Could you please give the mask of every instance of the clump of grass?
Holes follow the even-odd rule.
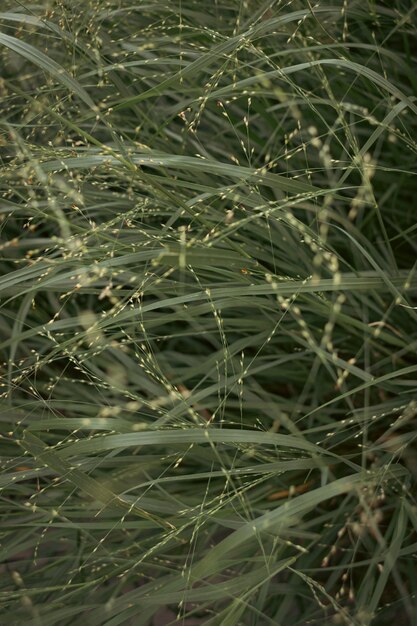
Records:
[[[1,497],[2,616],[7,623],[43,625],[151,625],[165,606],[164,623],[225,625],[338,624],[357,626],[416,623],[415,558],[417,536],[415,432],[417,414],[415,180],[417,112],[414,39],[417,31],[416,7],[408,2],[298,2],[162,3],[157,0],[141,5],[122,0],[22,3],[9,0],[0,14],[1,96],[0,118],[2,279]]]

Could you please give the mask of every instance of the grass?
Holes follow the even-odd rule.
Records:
[[[4,1],[0,15],[1,302],[0,337],[2,354],[0,411],[1,433],[1,612],[3,623],[32,626],[191,624],[218,626],[316,625],[375,626],[416,624],[417,586],[416,426],[417,422],[417,249],[415,231],[417,93],[416,60],[417,6],[407,0],[226,2],[95,0]]]

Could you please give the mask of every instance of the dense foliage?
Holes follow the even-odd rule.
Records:
[[[33,626],[191,624],[217,626],[412,625],[417,623],[417,551],[416,454],[417,392],[416,139],[417,117],[417,4],[406,0],[293,0],[140,0],[3,0],[0,15],[0,55],[1,397],[1,623]]]

